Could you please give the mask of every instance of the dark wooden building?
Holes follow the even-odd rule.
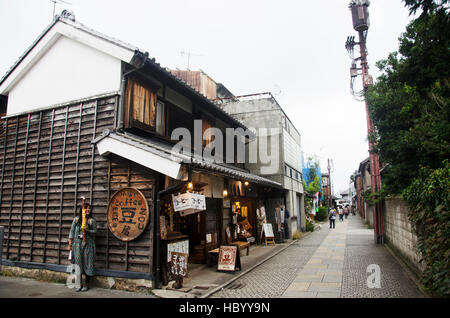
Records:
[[[246,128],[197,91],[169,72],[137,48],[99,33],[77,22],[71,14],[65,12],[58,16],[0,80],[0,113],[2,113],[0,135],[0,225],[4,228],[2,265],[46,269],[65,272],[69,263],[67,245],[70,226],[80,206],[80,199],[83,195],[93,205],[93,215],[98,222],[96,269],[97,275],[159,281],[168,242],[182,238],[189,240],[190,262],[205,262],[206,251],[224,242],[224,228],[232,223],[232,206],[229,201],[241,198],[249,202],[248,218],[254,223],[255,200],[281,197],[280,184],[249,173],[245,168],[245,164],[212,162],[203,159],[173,154],[172,132],[178,128],[185,128],[194,136],[197,128],[203,136],[199,145],[193,140],[189,147],[194,153],[202,150],[215,139],[204,132],[209,128],[217,127],[224,132],[226,128]],[[108,213],[111,199],[116,192],[125,188],[136,189],[145,197],[149,221],[136,238],[129,240],[118,239]],[[202,193],[206,198],[206,210],[185,216],[173,211],[173,196],[188,191]],[[201,127],[196,126],[194,120],[201,120]]]

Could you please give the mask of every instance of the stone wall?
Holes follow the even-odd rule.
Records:
[[[383,208],[385,239],[389,246],[391,246],[408,264],[413,266],[415,271],[422,271],[423,267],[419,262],[420,256],[417,251],[417,237],[413,231],[411,223],[408,218],[409,208],[406,202],[399,198],[393,198],[385,200]]]

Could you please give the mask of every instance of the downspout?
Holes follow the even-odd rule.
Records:
[[[161,271],[160,260],[160,244],[161,240],[160,233],[160,200],[161,196],[174,191],[174,190],[178,189],[188,183],[191,182],[192,172],[190,167],[188,167],[188,180],[183,182],[179,184],[157,192],[156,202],[155,221],[155,261],[156,265],[154,283],[154,288],[158,289],[160,286],[160,275]],[[160,185],[158,180],[158,190]]]
[[[126,80],[127,76],[143,68],[149,55],[148,52],[142,53],[136,50],[134,55],[130,62],[135,68],[123,74],[121,78],[120,92],[121,96],[119,104],[118,117],[115,129],[123,129],[124,122],[123,121],[124,117],[125,97]]]

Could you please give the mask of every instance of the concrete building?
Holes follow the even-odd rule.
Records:
[[[279,183],[252,174],[236,163],[210,160],[200,154],[211,153],[212,135],[204,132],[210,127],[218,127],[221,133],[229,129],[248,129],[210,100],[172,74],[141,50],[136,47],[98,32],[78,22],[69,11],[56,17],[0,80],[0,114],[7,114],[0,118],[0,226],[4,228],[2,266],[46,270],[65,273],[71,273],[67,249],[74,217],[80,214],[81,196],[91,204],[97,227],[91,231],[96,240],[95,276],[144,280],[145,286],[160,287],[160,282],[167,286],[171,253],[176,250],[188,255],[184,263],[205,264],[210,251],[224,244],[238,244],[241,238],[249,245],[248,237],[240,238],[241,226],[256,228],[255,204],[271,195],[273,199],[281,200],[283,188]],[[172,132],[180,128],[195,139],[186,140],[186,150],[181,153],[175,150]]]
[[[271,93],[263,93],[251,95],[239,96],[232,98],[219,100],[219,105],[222,109],[248,127],[257,129],[261,128],[266,129],[266,135],[259,130],[257,141],[259,154],[263,153],[277,156],[276,163],[272,161],[272,167],[268,170],[267,163],[258,156],[258,162],[246,164],[246,168],[255,174],[263,176],[281,184],[285,191],[285,205],[290,214],[288,234],[290,238],[296,229],[305,230],[304,193],[302,181],[302,162],[301,135]],[[250,143],[247,147],[252,147]]]

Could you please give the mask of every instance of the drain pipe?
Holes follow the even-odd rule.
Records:
[[[118,117],[115,129],[119,130],[123,128],[124,122],[125,95],[126,81],[127,76],[143,68],[149,55],[148,52],[142,53],[140,51],[136,50],[134,55],[130,62],[135,68],[131,70],[124,73],[121,78],[120,92],[121,96],[119,104],[118,113]]]

